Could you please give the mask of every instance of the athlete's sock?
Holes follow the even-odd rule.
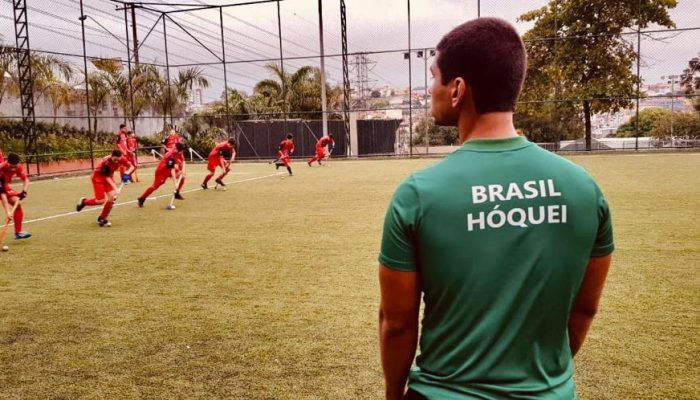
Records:
[[[207,184],[212,177],[213,176],[213,172],[212,174],[207,174],[209,175],[205,176],[203,183],[203,185],[207,185]]]
[[[185,178],[184,177],[180,179],[180,182],[177,188],[177,189],[178,194],[184,185],[185,183]]]
[[[106,201],[103,207],[103,209],[100,215],[100,218],[105,219],[107,219],[112,208],[114,203],[110,200],[109,200],[107,201]]]
[[[15,228],[15,232],[18,233],[22,231],[23,213],[22,207],[20,204],[15,210],[13,218],[13,220]]]
[[[287,169],[290,175],[292,175],[292,172],[291,167],[287,166]]]
[[[97,200],[94,198],[90,198],[92,199],[85,199],[83,202],[84,205],[87,206],[93,206],[98,205]]]

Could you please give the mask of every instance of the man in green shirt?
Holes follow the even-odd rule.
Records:
[[[438,125],[458,126],[462,147],[431,167],[415,173],[399,185],[387,210],[379,262],[379,277],[381,290],[380,321],[380,349],[385,378],[387,399],[491,399],[514,398],[560,399],[576,398],[572,358],[580,348],[597,309],[614,246],[608,205],[596,183],[582,168],[519,137],[513,125],[513,113],[526,71],[525,49],[514,27],[499,19],[483,18],[464,23],[446,35],[438,44],[436,60],[431,69],[434,80],[431,90],[433,115]],[[421,294],[425,305],[420,336],[420,354],[415,358],[418,335],[418,322]]]

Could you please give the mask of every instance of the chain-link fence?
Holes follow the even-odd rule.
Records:
[[[207,146],[230,135],[238,138],[241,158],[271,158],[277,143],[288,133],[294,133],[305,152],[312,152],[315,140],[330,132],[337,138],[336,156],[445,154],[459,142],[455,128],[436,127],[430,117],[430,66],[435,58],[434,46],[451,27],[479,16],[496,16],[512,22],[523,36],[528,49],[530,69],[514,122],[524,135],[551,151],[632,150],[698,146],[700,124],[697,80],[700,45],[700,0],[682,0],[667,10],[650,0],[612,2],[600,0],[477,0],[458,2],[426,0],[384,0],[380,2],[333,0],[192,1],[187,5],[158,0],[134,3],[110,0],[1,0],[0,9],[0,149],[22,153],[36,174],[88,168],[92,160],[112,149],[112,137],[120,123],[126,123],[142,140],[142,159],[153,161],[159,135],[173,125],[195,144],[194,153],[206,156]],[[21,56],[25,46],[31,56],[35,126],[29,122],[22,90]]]

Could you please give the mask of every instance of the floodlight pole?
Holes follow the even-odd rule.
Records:
[[[412,71],[411,48],[411,19],[410,4],[410,0],[407,0],[408,22],[408,49],[409,71],[409,86],[408,90],[409,98],[409,156],[412,157],[413,153],[413,145],[412,141],[413,133],[413,127],[412,104]]]
[[[80,15],[79,19],[81,22],[82,39],[83,57],[84,68],[85,90],[86,109],[87,113],[88,129],[89,143],[91,167],[94,171],[93,136],[91,127],[92,123],[90,112],[89,85],[86,50],[85,25],[85,19],[88,17],[84,15],[83,4],[83,0],[80,0]]]
[[[328,136],[328,127],[327,104],[326,82],[325,67],[324,41],[323,26],[323,21],[322,0],[318,0],[319,26],[320,52],[320,62],[321,84],[321,97],[322,119],[323,136]]]
[[[163,23],[164,45],[166,64],[167,86],[168,89],[167,94],[167,104],[170,116],[170,128],[174,129],[173,121],[172,106],[172,96],[170,76],[170,68],[169,61],[168,46],[166,24],[166,20],[164,12],[162,15]],[[165,106],[163,111],[165,113]]]
[[[280,4],[278,0],[276,3],[277,7],[278,29],[279,44],[280,58],[280,66],[282,78],[282,87],[283,101],[282,105],[284,133],[285,137],[288,134],[287,129],[287,101],[286,96],[287,92],[286,77],[284,70],[284,62],[283,49],[282,38],[281,17]]]
[[[124,17],[126,32],[127,61],[128,73],[128,77],[130,100],[130,106],[129,115],[131,120],[132,130],[134,131],[136,130],[135,126],[134,105],[133,87],[131,61],[131,52],[129,35],[128,22],[128,13],[126,8],[124,8]],[[134,21],[133,21],[135,26],[135,19]]]
[[[230,114],[228,94],[227,69],[226,61],[225,44],[224,32],[223,13],[223,8],[219,7],[220,20],[221,36],[222,58],[222,62],[224,74],[224,80],[225,88],[224,93],[226,116],[226,131],[229,136],[230,134],[231,125],[230,122]]]

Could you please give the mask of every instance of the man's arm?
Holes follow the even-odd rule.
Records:
[[[570,347],[572,356],[575,356],[581,348],[595,316],[597,312],[605,280],[608,273],[611,262],[611,255],[600,257],[591,257],[587,266],[585,274],[571,313],[568,323],[568,328]]]
[[[115,183],[112,177],[106,177],[106,180],[108,183],[112,188],[115,192],[118,192],[118,188]]]
[[[385,394],[387,400],[402,399],[405,392],[408,375],[415,356],[418,337],[418,323],[421,289],[417,272],[401,272],[379,265],[379,278],[381,293],[379,316],[380,351],[385,380]]]

